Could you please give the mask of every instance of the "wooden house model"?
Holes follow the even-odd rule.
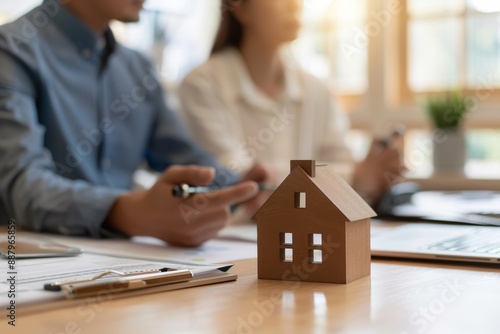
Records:
[[[367,203],[328,165],[315,165],[315,160],[292,160],[290,173],[253,217],[257,224],[258,250],[258,278],[265,279],[292,280],[338,283],[348,283],[370,274],[370,218],[376,215]]]

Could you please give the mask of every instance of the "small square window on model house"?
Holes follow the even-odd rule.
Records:
[[[290,263],[288,262],[293,262],[293,249],[289,248],[285,248],[281,249],[281,262]]]
[[[313,249],[309,250],[309,262],[315,264],[322,264],[323,260],[322,250],[316,249]]]
[[[280,233],[280,244],[283,245],[292,245],[293,243],[293,234],[289,232],[283,232],[285,233]]]
[[[322,234],[318,233],[314,233],[309,235],[310,241],[310,245],[313,246],[322,246]]]
[[[294,195],[294,207],[297,208],[306,208],[306,193],[304,192],[295,192]]]

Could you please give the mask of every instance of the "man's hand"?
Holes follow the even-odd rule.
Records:
[[[188,246],[197,246],[217,235],[218,231],[224,227],[229,217],[229,206],[255,197],[258,193],[258,185],[254,182],[248,181],[207,194],[198,194],[185,199],[176,198],[172,196],[172,188],[176,185],[182,183],[199,186],[208,185],[214,180],[215,172],[214,168],[194,166],[171,166],[160,177],[152,189],[134,192],[120,196],[108,215],[105,227],[119,231],[131,236],[153,236],[173,244]]]
[[[277,172],[273,169],[271,167],[267,166],[260,162],[257,162],[246,174],[243,178],[244,181],[254,181],[259,183],[263,183],[271,185],[278,185],[278,179]],[[265,190],[259,192],[259,194],[244,204],[246,210],[251,217],[265,202],[269,198],[273,191]]]

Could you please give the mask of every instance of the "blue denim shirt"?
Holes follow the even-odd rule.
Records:
[[[217,166],[214,159],[194,144],[176,115],[165,104],[164,95],[151,63],[139,54],[116,43],[110,30],[99,37],[56,0],[49,0],[14,22],[0,27],[0,224],[6,224],[9,218],[14,218],[19,225],[39,231],[57,232],[66,234],[99,236],[102,224],[118,196],[131,189],[133,173],[144,160],[153,170],[162,171],[172,163]]]

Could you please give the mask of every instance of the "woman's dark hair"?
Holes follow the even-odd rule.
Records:
[[[211,54],[218,52],[227,47],[232,47],[239,48],[241,44],[243,37],[243,27],[239,21],[238,21],[233,12],[234,7],[240,5],[244,0],[222,0],[221,7],[221,23],[212,49]]]

